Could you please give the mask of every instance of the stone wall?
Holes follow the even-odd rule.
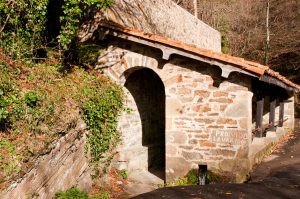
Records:
[[[70,132],[53,144],[53,148],[50,153],[38,158],[34,167],[18,181],[12,183],[9,188],[0,193],[2,199],[17,199],[38,198],[49,199],[53,198],[56,192],[64,191],[72,187],[78,187],[82,190],[89,191],[92,186],[92,180],[91,176],[92,172],[88,165],[88,160],[85,155],[84,151],[85,141],[85,123],[79,122],[76,128],[70,131]]]
[[[80,36],[81,40],[85,40],[91,37],[99,22],[99,20],[105,19],[117,23],[121,25],[138,29],[151,33],[163,36],[194,45],[219,52],[221,51],[221,37],[220,33],[206,24],[199,20],[187,11],[170,0],[114,0],[114,4],[108,9],[103,12],[103,13],[96,16],[96,22],[89,22],[83,26]]]
[[[231,76],[228,80],[222,82],[218,85],[212,85],[219,79],[212,79],[220,76],[220,74],[216,73],[217,69],[210,66],[198,64],[191,67],[180,69],[179,75],[174,64],[167,64],[163,69],[173,71],[168,73],[175,75],[169,77],[166,83],[167,101],[166,100],[167,108],[166,114],[167,120],[166,130],[167,138],[167,178],[173,179],[186,174],[190,168],[198,168],[198,164],[207,164],[209,169],[225,175],[230,174],[234,182],[235,180],[234,173],[239,174],[243,169],[247,170],[248,145],[251,138],[251,103],[252,93],[247,90],[250,83],[249,79],[236,75]],[[247,165],[241,165],[241,159]],[[189,167],[182,165],[190,165]],[[241,82],[235,80],[242,80]]]
[[[156,73],[164,84],[166,97],[166,122],[165,126],[166,146],[166,180],[171,181],[187,174],[190,169],[197,168],[199,164],[206,164],[210,170],[229,176],[233,182],[241,175],[245,175],[249,171],[248,152],[248,147],[251,141],[252,94],[249,90],[251,82],[249,77],[233,73],[227,80],[222,79],[220,68],[191,60],[183,59],[175,56],[167,63],[160,60],[160,52],[150,48],[146,49],[124,42],[124,48],[109,47],[105,56],[99,57],[99,65],[95,68],[102,71],[121,85],[126,85],[126,79],[137,70],[146,67]],[[131,108],[130,112],[123,114],[119,121],[119,126],[123,136],[123,143],[118,149],[118,155],[115,160],[115,164],[130,171],[141,170],[147,170],[149,157],[146,151],[150,149],[142,144],[143,136],[141,118],[137,104],[130,92],[124,89],[127,96],[126,104]],[[149,89],[140,92],[149,92]]]
[[[289,131],[294,130],[295,124],[295,100],[294,96],[290,96],[285,104],[284,111],[284,117],[288,119],[286,120],[288,121],[284,122],[283,127],[284,127]]]

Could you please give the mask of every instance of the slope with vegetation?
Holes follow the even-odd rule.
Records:
[[[79,120],[83,120],[86,124],[89,131],[87,136],[86,153],[90,160],[90,165],[96,169],[104,154],[115,146],[120,139],[117,130],[117,118],[122,110],[123,105],[122,100],[123,95],[120,87],[101,74],[83,67],[79,62],[84,63],[85,59],[92,59],[84,56],[79,57],[81,47],[76,38],[78,29],[82,22],[100,9],[104,9],[113,1],[109,0],[85,0],[81,1],[65,0],[23,0],[17,1],[0,1],[0,190],[8,186],[11,181],[19,178],[28,172],[34,165],[36,158],[51,151],[51,144],[74,128]],[[95,60],[101,51],[97,49],[93,58]]]

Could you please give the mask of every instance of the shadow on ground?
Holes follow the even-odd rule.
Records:
[[[251,181],[246,184],[220,184],[201,186],[169,187],[167,188],[162,188],[134,197],[135,199],[142,198],[156,198],[172,199],[199,198],[209,199],[226,198],[242,198],[269,199],[300,198],[300,122],[299,118],[296,122],[294,137],[290,140],[278,151],[273,154],[276,158],[266,162],[264,162],[257,167],[251,176]]]

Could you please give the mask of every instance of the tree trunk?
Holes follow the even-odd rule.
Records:
[[[199,18],[198,17],[198,0],[194,0],[194,13],[195,17]]]
[[[269,0],[267,2],[267,8],[266,23],[266,29],[267,33],[266,38],[265,55],[265,63],[267,66],[269,62],[269,58],[270,42],[270,36],[269,21],[269,16],[270,4]]]

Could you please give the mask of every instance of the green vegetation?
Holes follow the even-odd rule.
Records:
[[[120,178],[125,179],[129,178],[128,177],[128,171],[125,169],[123,169],[118,172]]]
[[[89,146],[89,150],[92,157],[92,162],[98,162],[102,158],[102,154],[107,151],[112,143],[111,141],[112,139],[117,140],[118,136],[117,131],[117,117],[120,110],[122,106],[120,89],[112,87],[108,87],[104,93],[97,93],[97,91],[90,88],[84,88],[83,92],[91,99],[83,103],[83,116],[86,123],[91,133],[88,139]]]
[[[89,154],[91,164],[96,168],[104,155],[118,143],[119,137],[117,130],[117,118],[122,108],[122,90],[102,75],[94,71],[88,71],[84,70],[95,64],[101,52],[101,46],[79,44],[77,40],[78,30],[82,23],[95,15],[97,11],[107,8],[114,1],[110,0],[83,0],[79,1],[69,0],[62,1],[58,0],[19,0],[17,1],[0,1],[0,180],[0,184],[11,179],[19,177],[28,171],[33,163],[33,159],[39,155],[47,153],[51,150],[51,143],[75,128],[80,119],[87,124],[88,135],[86,149]]]
[[[49,64],[43,63],[31,64],[31,66],[25,65],[10,65],[0,61],[0,121],[1,125],[0,134],[0,178],[7,179],[21,175],[26,172],[26,168],[32,164],[32,159],[40,154],[47,153],[52,142],[75,128],[79,120],[84,120],[89,131],[86,149],[89,154],[91,164],[96,168],[104,153],[113,148],[119,142],[119,136],[117,130],[117,118],[122,108],[122,93],[121,89],[104,76],[94,71],[86,71],[81,68],[75,67],[68,71],[65,71],[63,66],[58,63]],[[5,59],[10,60],[7,56]]]
[[[99,195],[91,197],[88,196],[88,194],[76,188],[72,188],[64,192],[59,192],[55,194],[55,199],[108,199],[110,198],[110,194],[108,192],[104,192]]]
[[[25,101],[26,105],[32,108],[36,106],[39,99],[39,98],[36,92],[32,91],[29,91],[25,93]]]
[[[183,177],[178,179],[175,181],[171,183],[167,183],[166,185],[167,187],[176,186],[182,186],[193,185],[197,185],[198,181],[198,171],[195,169],[191,169],[187,174],[187,175]]]
[[[221,34],[221,51],[226,54],[229,54],[230,52],[230,47],[229,38],[228,36],[230,32],[230,28],[229,25],[228,20],[224,19],[222,19],[218,28],[218,32],[219,30]]]
[[[76,39],[77,33],[81,20],[82,20],[87,17],[95,11],[95,9],[104,9],[109,6],[112,2],[112,0],[83,0],[79,1],[69,0],[62,5],[64,16],[63,14],[60,18],[60,22],[62,23],[62,27],[60,33],[58,37],[60,43],[65,50],[69,49],[69,46],[74,39]]]
[[[227,179],[211,171],[208,171],[206,177],[206,182],[207,184],[211,184],[220,183],[228,181]]]
[[[71,46],[75,48],[77,43],[76,38],[78,29],[82,22],[92,15],[98,10],[104,9],[112,3],[112,0],[80,0],[82,1],[68,0],[61,1],[55,0],[51,1],[47,0],[19,0],[17,1],[0,1],[0,48],[4,49],[6,54],[10,55],[13,59],[24,60],[37,59],[44,58],[47,54],[46,49],[49,43],[56,43],[55,47],[56,49],[69,50]]]
[[[169,187],[176,186],[180,186],[197,185],[198,183],[198,170],[196,169],[191,169],[187,174],[187,175],[183,177],[178,179],[175,181],[171,183],[167,183],[166,186]],[[206,179],[206,183],[209,184],[211,184],[225,182],[226,180],[225,178],[219,175],[218,175],[211,171],[207,171]]]

